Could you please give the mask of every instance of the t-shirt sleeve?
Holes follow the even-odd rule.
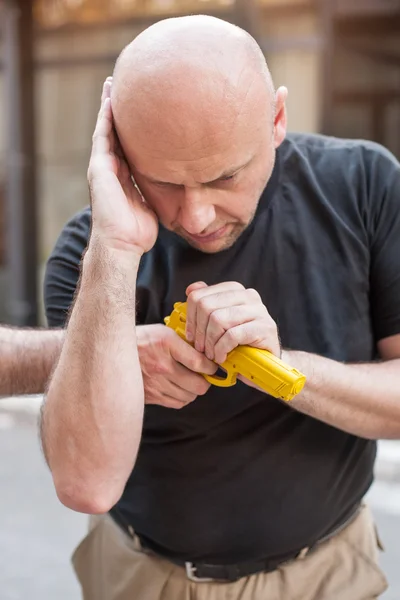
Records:
[[[85,209],[70,220],[65,227],[59,237],[47,263],[44,282],[44,297],[45,313],[49,327],[65,327],[69,312],[72,305],[79,280],[81,260],[89,239],[91,215],[89,209]]]
[[[375,336],[377,341],[400,333],[400,164],[392,154],[378,145],[373,145],[369,152],[369,191],[370,213],[369,233],[370,241],[370,285],[371,313]]]

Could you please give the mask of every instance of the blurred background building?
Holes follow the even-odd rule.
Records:
[[[34,324],[41,314],[35,301],[40,294],[40,271],[65,221],[88,202],[86,175],[91,140],[103,79],[112,72],[115,60],[122,48],[149,24],[164,17],[200,13],[218,16],[242,26],[256,37],[267,57],[276,84],[289,87],[289,128],[293,131],[321,132],[346,137],[368,138],[384,144],[400,158],[400,0],[0,0],[0,270],[0,319],[20,324]]]

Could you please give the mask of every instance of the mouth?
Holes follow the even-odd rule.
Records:
[[[224,226],[210,234],[202,235],[198,235],[188,234],[188,237],[198,244],[202,244],[202,245],[210,243],[219,240],[224,237],[227,233],[230,225],[224,225]]]

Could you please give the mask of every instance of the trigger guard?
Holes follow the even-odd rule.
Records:
[[[217,375],[212,376],[203,374],[203,377],[211,384],[218,387],[230,387],[234,386],[237,382],[237,373],[234,372],[232,373],[227,372],[226,377],[222,377]]]

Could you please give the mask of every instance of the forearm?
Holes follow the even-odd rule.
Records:
[[[301,352],[284,351],[283,360],[302,371],[308,378],[304,390],[290,403],[294,409],[354,435],[371,439],[385,438],[389,439],[400,438],[400,359],[368,364],[344,364],[318,356]]]
[[[60,353],[64,334],[63,330],[34,330],[5,327],[0,327],[0,395],[4,396],[43,393],[48,380]]]
[[[80,287],[68,326],[61,356],[50,385],[42,414],[42,439],[45,452],[60,500],[72,509],[89,513],[105,512],[118,500],[134,465],[141,437],[144,401],[143,386],[135,333],[135,287],[139,259],[131,254],[108,250],[98,244],[90,248],[84,259]]]

